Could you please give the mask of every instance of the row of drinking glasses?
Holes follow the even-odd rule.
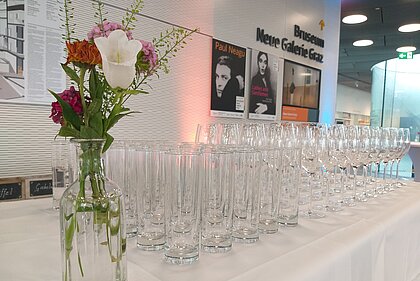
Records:
[[[325,215],[325,210],[336,211],[392,188],[391,184],[381,185],[378,181],[372,183],[375,188],[368,190],[367,186],[372,186],[371,181],[366,180],[366,167],[372,163],[398,163],[409,148],[409,131],[405,129],[363,127],[306,123],[263,123],[227,124],[217,123],[198,126],[195,144],[154,141],[135,141],[115,142],[105,157],[108,177],[115,181],[124,190],[127,215],[127,235],[137,238],[138,248],[145,250],[164,250],[166,260],[173,263],[190,263],[198,259],[199,249],[210,252],[225,252],[231,249],[233,241],[252,243],[258,241],[260,233],[276,233],[280,224],[295,226],[298,222],[298,203],[300,203],[300,214],[310,218],[319,218]],[[364,167],[364,179],[361,185],[356,182],[356,169],[360,166]],[[353,174],[353,184],[347,185],[347,178]],[[307,180],[300,184],[302,173]]]
[[[353,206],[359,201],[367,201],[367,199],[392,190],[395,186],[399,187],[404,184],[398,180],[399,164],[403,156],[408,152],[410,145],[410,134],[409,129],[401,128],[384,128],[361,126],[330,125],[314,123],[297,123],[284,122],[271,124],[257,123],[246,123],[242,124],[234,123],[216,123],[198,126],[196,140],[211,143],[225,143],[246,144],[256,146],[266,145],[285,146],[290,145],[290,139],[293,139],[293,145],[302,149],[302,164],[304,179],[300,189],[300,197],[299,201],[301,212],[305,217],[314,218],[325,217],[325,211],[341,211],[344,206]],[[383,163],[384,170],[381,181],[376,180],[380,163]],[[357,180],[357,168],[363,168],[363,178],[360,184]],[[375,176],[369,181],[366,177],[368,167]],[[392,179],[393,163],[397,163],[396,176]],[[389,177],[392,181],[388,181],[387,172],[387,166],[392,166],[389,170]],[[350,178],[352,183],[348,184]]]
[[[398,186],[398,181],[388,182],[386,176],[387,164],[397,162],[397,170],[402,157],[407,153],[410,145],[409,129],[397,128],[378,128],[372,127],[317,124],[303,128],[302,145],[302,165],[309,178],[309,185],[302,185],[300,204],[310,203],[304,208],[301,207],[301,213],[310,218],[319,218],[325,216],[324,211],[341,211],[344,206],[353,206],[358,202],[367,201],[369,197],[375,197],[379,194],[392,190],[394,186]],[[384,163],[384,172],[382,181],[375,180],[374,184],[367,180],[366,175],[368,166],[375,165],[377,172],[380,162]],[[360,184],[357,180],[357,171],[359,167],[363,168],[363,179]],[[346,184],[351,176],[352,180],[351,185]],[[301,199],[304,193],[309,200]],[[392,167],[389,176],[392,178]]]
[[[300,173],[300,150],[291,146],[286,148],[262,147],[257,148],[247,145],[207,145],[199,143],[174,143],[151,141],[130,141],[114,145],[107,154],[108,175],[125,187],[127,215],[127,232],[132,236],[136,236],[138,248],[150,251],[164,249],[165,260],[172,263],[190,263],[198,259],[200,249],[209,252],[226,252],[232,248],[232,242],[252,243],[258,241],[260,233],[276,233],[280,223],[287,225],[296,225],[298,208],[297,204]]]

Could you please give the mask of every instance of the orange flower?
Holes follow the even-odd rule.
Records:
[[[74,63],[76,65],[84,67],[89,68],[93,67],[94,65],[101,64],[102,62],[101,56],[99,51],[95,45],[90,43],[86,40],[81,41],[71,42],[66,41],[68,55],[66,64],[70,63]]]

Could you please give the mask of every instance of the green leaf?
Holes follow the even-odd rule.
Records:
[[[94,99],[90,104],[88,108],[88,113],[89,115],[93,115],[100,111],[100,110],[102,106],[102,99]]]
[[[65,64],[61,64],[62,67],[65,72],[69,77],[72,80],[78,83],[79,83],[80,79],[78,75],[75,70],[71,68],[67,65]]]
[[[91,116],[90,123],[90,127],[98,133],[101,137],[102,139],[103,133],[103,127],[102,116],[101,112],[97,112]]]
[[[101,139],[102,137],[101,135],[96,132],[93,128],[85,126],[81,126],[80,133],[80,137],[84,139]]]
[[[109,131],[109,130],[115,123],[110,126],[110,123],[113,118],[122,112],[129,111],[129,109],[127,108],[125,108],[119,104],[116,104],[111,111],[110,115],[109,115],[107,120],[105,122],[105,132]]]
[[[75,230],[76,222],[74,214],[71,218],[70,224],[67,229],[66,227],[65,229],[65,247],[67,252],[70,252],[72,249],[72,243]]]
[[[110,134],[106,133],[106,135],[105,133],[106,139],[102,152],[105,153],[111,145],[114,139]]]
[[[98,80],[97,73],[94,67],[90,70],[89,83],[89,91],[92,99],[95,99],[97,95],[97,85]]]
[[[50,90],[48,91],[56,98],[59,103],[61,107],[63,112],[63,116],[65,120],[71,124],[75,129],[80,130],[81,122],[80,118],[79,117],[73,110],[69,104],[62,99],[59,95],[54,92]]]
[[[125,116],[129,115],[130,114],[135,113],[130,111],[131,112],[126,112],[118,114],[120,115],[115,116],[109,120],[109,122],[107,130],[110,130],[119,120]]]
[[[142,90],[127,90],[126,89],[125,94],[134,95],[141,94],[139,93],[145,94],[149,94],[149,92]]]
[[[80,132],[73,128],[67,127],[61,127],[59,131],[58,135],[65,137],[72,137],[79,138],[80,136]]]

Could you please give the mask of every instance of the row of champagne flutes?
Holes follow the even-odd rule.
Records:
[[[362,126],[331,125],[315,123],[285,123],[277,124],[209,124],[205,126],[199,126],[197,130],[197,140],[212,143],[244,143],[259,146],[268,144],[277,145],[284,141],[283,132],[291,129],[297,137],[294,144],[302,149],[302,163],[303,177],[299,192],[300,213],[306,217],[313,218],[320,218],[325,216],[325,211],[340,211],[346,206],[353,206],[358,202],[365,202],[370,198],[390,191],[405,184],[398,179],[399,164],[403,156],[408,152],[410,145],[410,130],[405,128],[385,128]],[[379,166],[382,162],[383,172],[380,181],[378,177]],[[358,181],[358,171],[361,167],[362,171],[362,179]],[[392,174],[395,162],[397,165],[395,178]],[[254,134],[249,134],[249,127],[254,127]],[[371,178],[367,179],[368,169],[370,170]],[[389,178],[387,172],[389,167]]]
[[[320,185],[321,189],[318,193],[324,195],[324,200],[313,200],[320,197],[313,194],[314,184],[309,185],[310,202],[315,204],[310,204],[306,214],[313,219],[326,215],[321,210],[334,211],[340,211],[346,206],[353,206],[360,202],[365,202],[370,198],[393,190],[399,183],[397,179],[387,180],[387,168],[390,163],[397,163],[397,169],[402,158],[408,151],[410,144],[409,130],[400,128],[379,128],[363,126],[323,125],[317,125],[311,129],[307,129],[309,135],[307,139],[311,139],[313,143],[309,148],[302,147],[304,167],[306,163],[305,151],[310,150],[310,154],[317,159],[314,169],[308,171],[310,177],[314,177],[318,171],[324,174],[325,180],[325,185]],[[382,180],[377,179],[380,162],[384,167]],[[367,175],[368,167],[377,176],[368,180]],[[362,180],[358,181],[358,168],[362,170]],[[392,178],[392,168],[391,168],[389,178]],[[314,179],[311,183],[317,183]]]

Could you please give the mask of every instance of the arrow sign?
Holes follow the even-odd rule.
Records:
[[[325,23],[323,19],[321,20],[320,20],[319,24],[322,31],[324,29],[325,25]]]

